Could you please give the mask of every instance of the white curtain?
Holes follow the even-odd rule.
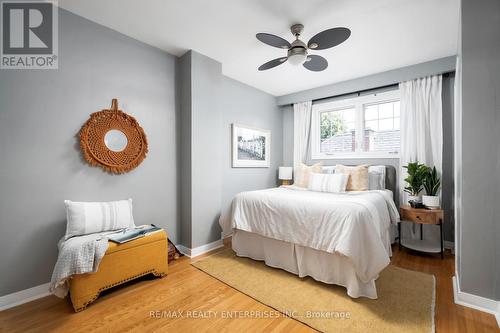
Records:
[[[401,143],[400,162],[402,166],[412,162],[418,161],[430,166],[435,166],[439,173],[441,173],[442,167],[443,134],[442,123],[442,75],[437,75],[399,83],[400,94],[401,126]],[[401,188],[405,187],[406,172],[401,172]],[[406,203],[406,196],[401,196],[401,204]]]
[[[311,127],[312,105],[312,101],[307,101],[305,102],[296,103],[293,105],[294,113],[294,145],[293,143],[294,150],[293,154],[294,164],[294,169],[301,164],[299,163],[306,163],[307,157],[309,150],[309,144]]]
[[[442,116],[442,75],[437,75],[399,83],[400,97],[401,125],[401,140],[400,165],[403,166],[411,162],[418,161],[432,167],[435,166],[439,174],[441,174],[442,168],[443,135]],[[404,180],[407,176],[406,169],[401,168],[400,177],[400,186],[401,190],[400,199],[400,204],[407,204],[407,195],[403,190],[406,185]],[[428,232],[424,232],[424,237],[427,233]]]

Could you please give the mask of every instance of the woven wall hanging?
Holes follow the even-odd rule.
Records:
[[[118,174],[127,172],[137,167],[145,158],[148,151],[147,139],[144,131],[138,123],[135,118],[118,109],[118,103],[117,99],[113,99],[111,109],[104,109],[98,112],[92,113],[90,117],[79,132],[80,144],[85,159],[91,166],[99,166],[109,172]]]

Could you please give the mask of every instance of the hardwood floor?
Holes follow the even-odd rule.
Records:
[[[191,266],[189,258],[183,257],[169,266],[169,275],[162,279],[145,278],[111,290],[101,297],[86,310],[79,313],[74,313],[68,299],[63,300],[50,296],[4,311],[0,313],[0,332],[85,332],[90,331],[113,332],[131,331],[188,332],[314,332],[314,330],[297,321],[284,317],[269,319],[229,319],[211,316],[212,312],[233,311],[272,311],[272,309],[233,289]],[[451,332],[500,332],[494,316],[454,304],[451,278],[454,271],[454,257],[448,252],[443,261],[437,256],[431,256],[405,250],[400,251],[395,246],[392,264],[404,268],[434,274],[437,282],[436,317],[436,333]],[[198,319],[188,318],[189,311],[202,311],[208,318]],[[184,311],[181,317],[177,311]]]

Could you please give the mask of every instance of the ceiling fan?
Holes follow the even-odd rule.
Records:
[[[301,24],[295,24],[290,27],[292,33],[296,39],[291,43],[284,39],[275,35],[267,33],[260,33],[256,34],[256,38],[260,41],[268,45],[279,48],[287,49],[287,56],[274,59],[261,65],[258,69],[260,71],[268,70],[282,64],[287,61],[293,65],[298,65],[302,64],[308,70],[317,72],[325,70],[328,66],[328,61],[324,58],[318,55],[308,54],[308,49],[313,50],[324,50],[338,45],[342,43],[350,37],[351,33],[350,29],[343,27],[332,28],[321,32],[312,37],[307,44],[300,40],[299,37],[305,27]]]

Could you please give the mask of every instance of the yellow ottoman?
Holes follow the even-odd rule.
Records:
[[[82,311],[99,296],[100,292],[115,286],[145,275],[150,274],[161,277],[167,274],[168,268],[168,248],[167,233],[163,230],[138,239],[123,244],[119,244],[109,241],[109,246],[100,264],[96,273],[81,274],[73,276],[70,282],[70,296],[75,312]]]

